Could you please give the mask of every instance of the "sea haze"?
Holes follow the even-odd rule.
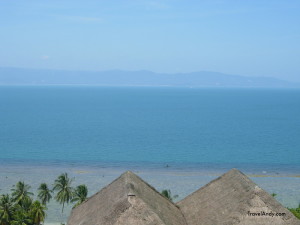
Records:
[[[249,77],[236,75],[232,75],[215,72],[202,71],[190,73],[180,73],[172,74],[156,73],[149,71],[126,71],[116,70],[92,72],[90,71],[73,71],[51,70],[32,69],[10,68],[0,68],[0,85],[87,85],[110,86],[161,86],[184,87],[248,87],[295,88],[300,88],[300,84],[269,77]]]
[[[0,161],[21,162],[41,161],[46,162],[79,163],[88,165],[92,163],[110,165],[117,163],[141,164],[151,166],[159,164],[178,165],[185,167],[192,165],[208,165],[219,164],[235,166],[243,164],[254,168],[259,165],[268,165],[280,168],[288,165],[291,169],[296,168],[300,161],[300,90],[296,89],[219,89],[131,87],[52,86],[0,86]]]

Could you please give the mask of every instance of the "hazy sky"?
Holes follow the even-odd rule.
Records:
[[[112,69],[139,70],[143,69],[158,72],[188,72],[204,70],[243,75],[256,76],[271,76],[300,82],[300,0],[174,0],[87,0],[83,1],[69,0],[0,0],[0,66],[82,70],[107,70]]]

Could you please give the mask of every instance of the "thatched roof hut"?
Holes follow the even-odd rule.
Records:
[[[234,169],[225,174],[206,185],[179,202],[177,206],[161,195],[152,187],[146,183],[140,178],[131,172],[126,172],[117,179],[80,205],[73,209],[68,221],[68,225],[300,225],[300,221],[295,217],[273,197],[259,187],[240,171]]]
[[[72,210],[71,214],[68,221],[68,225],[187,225],[183,216],[177,206],[161,195],[153,188],[137,176],[131,172],[126,172],[106,187],[91,197],[86,201]]]
[[[186,220],[189,225],[270,225],[300,225],[300,221],[297,219],[284,207],[275,199],[265,191],[260,188],[246,176],[238,170],[233,169],[220,177],[201,188],[178,203],[180,208],[183,213]]]

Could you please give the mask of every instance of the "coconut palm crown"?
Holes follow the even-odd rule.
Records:
[[[73,208],[74,208],[79,205],[87,199],[88,191],[87,186],[85,185],[80,185],[78,186],[77,186],[73,194],[74,194],[73,198],[71,202],[76,202],[76,203]]]
[[[73,180],[69,178],[67,173],[64,173],[60,175],[55,181],[53,190],[58,192],[57,193],[55,197],[55,198],[59,203],[63,205],[62,208],[62,214],[63,212],[65,203],[69,203],[72,200],[73,196],[73,189],[71,186],[71,184]]]
[[[31,192],[29,192],[30,186],[21,181],[19,181],[16,185],[15,184],[11,190],[12,192],[13,201],[17,203],[20,203],[26,199],[33,195],[33,193]]]
[[[177,198],[178,198],[178,195],[176,195],[172,196],[171,191],[172,190],[163,189],[165,190],[162,190],[161,194],[165,197],[171,201],[172,201]]]
[[[4,195],[1,195],[0,200],[0,224],[3,225],[9,225],[11,222],[12,221],[15,210],[12,200],[8,194]]]
[[[42,183],[42,185],[41,183],[38,189],[38,198],[41,200],[42,204],[46,205],[50,200],[52,197],[51,192],[53,191],[49,189],[46,183]]]
[[[23,210],[17,209],[15,212],[14,216],[14,220],[11,223],[11,225],[27,225],[32,224],[32,220],[29,214]],[[39,223],[38,225],[40,225]]]
[[[45,206],[38,201],[34,201],[32,205],[32,207],[30,211],[31,216],[33,220],[33,222],[35,225],[39,225],[43,222],[44,222],[46,215],[45,211],[47,210],[46,206]]]

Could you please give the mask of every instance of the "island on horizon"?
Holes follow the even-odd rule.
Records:
[[[189,87],[217,87],[250,88],[300,88],[300,84],[295,82],[288,81],[270,77],[251,77],[236,75],[232,75],[216,72],[201,71],[188,73],[175,73],[171,74],[165,73],[157,73],[145,70],[133,71],[118,70],[98,71],[74,71],[64,70],[42,69],[32,69],[18,68],[0,67],[0,85],[86,85],[109,86],[150,86]]]

